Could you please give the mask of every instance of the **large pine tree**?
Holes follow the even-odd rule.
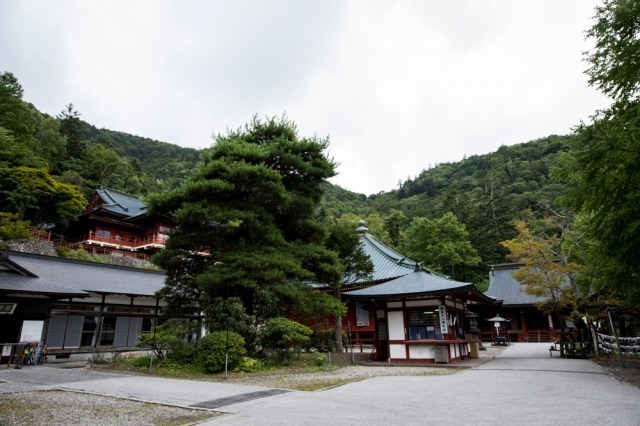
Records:
[[[310,283],[333,284],[341,280],[341,271],[336,253],[321,246],[325,236],[324,228],[313,218],[322,194],[321,184],[335,174],[335,164],[323,154],[329,141],[315,138],[300,138],[294,124],[285,118],[261,120],[255,118],[243,128],[217,137],[215,144],[203,153],[201,165],[192,178],[179,189],[150,197],[150,207],[153,212],[172,215],[178,227],[168,242],[167,247],[155,260],[168,274],[165,294],[176,308],[190,308],[197,305],[206,312],[208,306],[219,306],[219,298],[242,301],[246,311],[258,323],[266,318],[277,316],[286,310],[293,312],[299,311],[299,304],[308,302],[310,298],[331,298],[314,291]],[[342,305],[333,300],[328,303],[316,304],[330,309],[325,314],[341,311]],[[200,254],[208,249],[209,255]]]

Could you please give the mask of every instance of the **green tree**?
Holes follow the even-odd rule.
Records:
[[[29,222],[21,221],[18,219],[18,215],[14,213],[0,212],[0,241],[4,241],[26,239],[30,238],[29,228],[30,224]]]
[[[322,194],[321,184],[335,173],[335,164],[323,155],[329,141],[315,138],[300,138],[295,125],[285,118],[261,120],[254,118],[252,122],[237,131],[229,131],[227,135],[218,135],[213,147],[203,152],[201,165],[192,177],[179,189],[149,197],[151,212],[172,215],[178,227],[164,250],[154,260],[167,271],[168,277],[164,294],[171,299],[208,306],[217,297],[236,297],[242,300],[246,313],[255,316],[258,323],[293,308],[300,302],[298,288],[310,288],[310,283],[334,283],[342,277],[336,254],[322,246],[325,236],[322,225],[313,218]]]
[[[86,201],[80,192],[74,186],[58,182],[50,176],[46,170],[22,166],[16,167],[4,167],[0,166],[0,210],[17,213],[19,220],[27,220],[34,224],[43,224],[54,223],[61,226],[65,226],[79,214],[86,205]]]
[[[584,233],[579,233],[574,230],[572,215],[554,212],[554,214],[547,217],[546,222],[553,231],[548,234],[533,234],[526,223],[520,220],[516,224],[517,237],[501,243],[509,251],[509,258],[514,262],[524,264],[512,276],[523,285],[526,293],[545,299],[537,305],[542,311],[554,315],[561,326],[563,337],[565,326],[565,319],[570,318],[580,327],[585,309],[583,305],[577,283],[577,275],[582,268],[580,260],[581,248],[580,244],[584,237]]]
[[[181,319],[172,318],[159,325],[153,327],[151,332],[141,334],[139,343],[135,346],[150,347],[159,362],[163,362],[167,356],[171,356],[172,352],[177,351],[189,344],[188,341],[189,336],[195,333],[197,328],[195,323],[187,322]]]
[[[640,64],[638,60],[640,48],[640,4],[637,0],[604,0],[602,6],[596,7],[594,19],[595,23],[587,32],[587,37],[594,41],[595,45],[592,51],[586,53],[586,58],[590,65],[586,73],[589,77],[589,84],[596,87],[605,94],[621,104],[637,102],[640,89]]]
[[[36,136],[38,143],[34,150],[36,153],[47,161],[50,173],[55,174],[60,174],[63,168],[63,162],[66,155],[66,138],[60,134],[60,124],[57,119],[49,117],[43,117],[39,123],[37,129]]]
[[[582,237],[576,237],[571,234],[571,228],[567,226],[552,235],[534,235],[525,222],[518,221],[516,225],[517,234],[516,238],[502,242],[503,246],[509,250],[509,257],[513,262],[525,264],[518,271],[513,274],[514,278],[526,286],[525,293],[549,299],[546,303],[549,307],[546,311],[559,311],[566,305],[574,303],[578,293],[576,282],[576,274],[581,268],[581,264],[575,261],[575,252]]]
[[[37,119],[33,109],[26,103],[22,99],[24,91],[17,78],[11,72],[3,72],[0,76],[0,126],[8,129],[17,142],[21,144],[29,145],[32,141]]]
[[[481,261],[468,239],[468,233],[464,225],[460,224],[457,219],[452,213],[448,212],[439,219],[414,218],[406,230],[403,237],[404,245],[404,252],[410,257],[422,261],[429,267],[442,273],[446,273],[454,277],[462,275],[456,271],[456,266],[471,266],[476,265]]]
[[[400,242],[401,232],[407,220],[406,216],[401,210],[391,209],[384,221],[385,228],[389,236],[390,241],[392,246],[396,247],[400,246]]]
[[[325,243],[326,247],[338,254],[338,258],[342,266],[343,274],[342,278],[331,286],[334,296],[338,302],[341,298],[342,287],[344,283],[363,282],[371,279],[373,272],[374,266],[369,257],[364,251],[360,243],[359,236],[355,233],[352,225],[344,223],[337,223],[330,226],[330,230],[329,235]],[[334,315],[336,351],[343,352],[342,335],[342,316],[345,312],[341,312]]]
[[[24,166],[38,168],[46,168],[47,166],[46,162],[40,157],[34,154],[32,150],[25,144],[17,142],[8,130],[3,127],[0,127],[0,165],[3,165],[11,167],[20,166]]]
[[[60,121],[60,133],[67,138],[67,153],[72,158],[83,158],[86,150],[86,145],[84,127],[83,123],[79,118],[81,114],[75,110],[73,104],[69,103],[61,112],[57,117]]]
[[[612,107],[595,115],[591,123],[581,125],[577,130],[577,136],[572,145],[570,154],[564,157],[556,176],[566,180],[571,184],[567,201],[576,211],[586,216],[591,235],[600,243],[592,253],[598,260],[608,259],[617,268],[603,268],[599,271],[607,276],[605,280],[615,282],[615,289],[631,302],[640,300],[640,205],[640,103],[638,96],[640,68],[640,3],[634,0],[605,0],[603,6],[596,8],[595,23],[586,35],[595,42],[595,48],[584,55],[591,67],[587,70],[592,85],[611,97],[614,102]]]

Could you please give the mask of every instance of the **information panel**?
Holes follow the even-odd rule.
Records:
[[[448,327],[446,308],[444,305],[440,305],[439,308],[439,320],[441,332],[443,336],[449,332]]]
[[[26,320],[23,323],[20,340],[20,343],[29,342],[38,342],[42,340],[43,329],[44,327],[44,321]]]

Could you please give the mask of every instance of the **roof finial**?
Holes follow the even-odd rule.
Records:
[[[355,232],[358,234],[365,234],[368,232],[368,228],[365,227],[366,222],[365,221],[361,219],[358,224],[359,224],[359,226],[356,230]]]

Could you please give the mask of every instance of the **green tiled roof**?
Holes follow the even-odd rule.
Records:
[[[398,296],[409,297],[413,295],[417,295],[434,294],[446,292],[468,290],[474,288],[473,284],[455,281],[434,273],[420,269],[404,276],[385,283],[362,289],[352,291],[344,293],[345,297],[352,298],[384,298]]]
[[[361,245],[364,251],[370,258],[374,266],[372,281],[376,283],[387,281],[396,278],[412,273],[416,267],[416,262],[405,257],[401,254],[387,246],[372,236],[367,233],[360,234]],[[357,282],[347,282],[344,284],[357,284]]]
[[[134,217],[146,213],[146,205],[141,201],[139,197],[129,194],[111,189],[101,188],[95,191],[104,202],[102,208],[117,214],[129,217]]]

